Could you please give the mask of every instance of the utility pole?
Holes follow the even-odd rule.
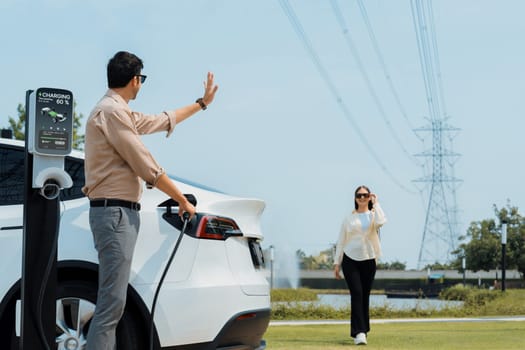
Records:
[[[506,218],[504,218],[501,222],[502,225],[501,230],[501,234],[502,256],[501,262],[502,274],[502,281],[501,288],[502,286],[502,291],[503,293],[506,289],[506,255],[507,233],[507,225],[508,223]]]
[[[273,290],[274,282],[274,249],[275,249],[273,245],[270,245],[270,285],[270,290]]]
[[[466,258],[464,257],[462,257],[462,268],[463,272],[462,270],[463,276],[463,286],[466,286]]]

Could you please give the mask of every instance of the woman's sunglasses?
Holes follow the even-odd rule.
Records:
[[[354,196],[358,199],[363,198],[369,198],[370,194],[368,193],[358,193]]]

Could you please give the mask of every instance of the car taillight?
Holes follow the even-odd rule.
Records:
[[[241,236],[243,235],[236,223],[232,220],[227,218],[209,215],[206,215],[201,218],[198,227],[196,231],[196,237],[199,238],[220,240],[224,240],[229,237],[236,236]]]

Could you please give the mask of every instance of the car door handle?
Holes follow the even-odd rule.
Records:
[[[10,226],[0,227],[0,230],[14,230],[23,229],[23,225],[19,226]]]

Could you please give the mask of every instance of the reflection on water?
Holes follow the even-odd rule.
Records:
[[[416,308],[420,310],[440,310],[446,307],[459,307],[463,305],[463,302],[459,301],[447,301],[435,299],[388,298],[384,295],[370,295],[370,308],[379,307],[387,307],[396,310],[410,310]],[[318,294],[319,299],[318,303],[321,305],[328,305],[337,308],[350,307],[350,295],[320,294]]]

